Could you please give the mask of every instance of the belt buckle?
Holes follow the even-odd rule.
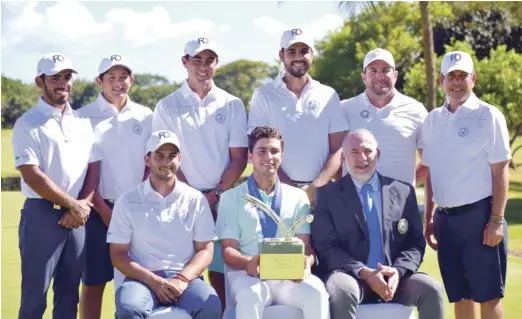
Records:
[[[60,210],[61,208],[61,206],[55,203],[53,203],[53,209]]]

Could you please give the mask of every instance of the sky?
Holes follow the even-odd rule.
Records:
[[[263,61],[272,64],[278,59],[279,41],[284,30],[298,28],[310,33],[316,40],[322,39],[332,31],[339,30],[343,24],[343,19],[338,11],[336,2],[254,1],[157,2],[153,1],[64,1],[58,2],[18,1],[13,2],[1,1],[1,74],[33,84],[38,60],[47,52],[60,52],[70,58],[80,78],[92,80],[97,76],[98,65],[105,55],[119,54],[131,60],[134,73],[149,73],[162,75],[171,81],[181,82],[187,77],[181,61],[186,41],[203,36],[216,41],[221,65],[240,59]]]

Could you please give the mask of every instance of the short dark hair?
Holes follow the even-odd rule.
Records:
[[[261,139],[266,138],[274,138],[280,140],[281,144],[281,150],[284,146],[284,140],[280,132],[277,128],[270,126],[258,126],[254,128],[248,136],[248,149],[250,153],[252,153],[256,143]]]
[[[108,70],[100,74],[98,75],[100,76],[98,76],[100,80],[103,80],[104,77],[108,71]],[[130,77],[131,75],[132,77],[132,71],[126,67],[122,66],[125,70],[126,69]]]

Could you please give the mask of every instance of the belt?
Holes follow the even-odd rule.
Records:
[[[299,181],[293,180],[291,181],[299,187],[306,185],[308,185],[312,184],[313,181]]]
[[[438,207],[438,211],[447,215],[455,215],[457,214],[466,212],[471,210],[477,206],[479,206],[484,203],[487,202],[491,202],[491,195],[473,203],[463,205],[454,207]]]
[[[213,189],[207,189],[203,190],[200,190],[201,193],[206,194],[210,193],[211,192],[215,190]]]
[[[59,205],[48,200],[41,198],[26,198],[26,200],[33,201],[42,201],[49,205],[53,205],[53,209],[59,210],[66,209],[68,208]]]
[[[113,199],[105,199],[103,200],[109,203],[114,204],[115,202],[115,200]]]

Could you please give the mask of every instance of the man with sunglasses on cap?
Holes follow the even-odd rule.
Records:
[[[152,123],[152,111],[148,108],[133,102],[128,98],[128,93],[134,81],[131,64],[128,59],[120,55],[113,54],[103,58],[98,69],[99,76],[95,80],[102,91],[96,101],[77,110],[79,115],[89,118],[94,129],[97,148],[103,158],[100,167],[100,184],[94,198],[94,209],[86,225],[86,263],[82,278],[83,282],[80,305],[80,319],[86,319],[101,318],[101,312],[103,295],[106,283],[113,279],[113,266],[110,259],[109,246],[106,242],[107,230],[111,217],[114,200],[120,196],[123,192],[139,184],[144,179],[145,165],[143,158],[146,142],[151,133]]]
[[[15,123],[12,142],[16,167],[22,175],[21,186],[23,195],[27,197],[22,208],[19,229],[19,243],[22,277],[21,302],[18,319],[42,318],[46,308],[46,298],[51,279],[53,279],[54,302],[53,319],[77,319],[78,290],[85,259],[84,249],[85,235],[84,225],[91,211],[93,195],[99,180],[98,172],[101,158],[94,145],[94,136],[89,120],[79,118],[68,102],[73,83],[72,73],[76,73],[69,59],[60,53],[49,53],[40,59],[37,68],[36,84],[41,90],[41,96],[36,106],[24,113]]]
[[[444,55],[441,67],[440,82],[446,94],[446,100],[442,106],[430,112],[423,127],[423,150],[422,161],[428,168],[425,191],[425,203],[426,223],[425,236],[428,244],[437,252],[439,265],[449,301],[455,304],[455,319],[480,317],[475,312],[474,302],[480,303],[481,318],[495,319],[504,318],[502,300],[504,294],[506,279],[507,243],[507,227],[504,217],[509,185],[509,161],[511,157],[508,131],[505,118],[499,109],[482,101],[473,93],[476,77],[471,56],[466,52],[454,51]]]
[[[175,133],[180,139],[185,159],[177,173],[180,180],[203,192],[209,203],[216,220],[217,213],[216,207],[222,192],[232,187],[245,169],[247,160],[246,112],[242,101],[238,98],[217,87],[212,80],[219,61],[215,42],[202,37],[190,41],[186,44],[182,63],[187,70],[188,78],[182,83],[181,87],[160,101],[156,107],[153,120],[153,130],[166,129]],[[209,278],[212,285],[216,290],[224,307],[225,303],[224,274],[224,264],[221,254],[221,243],[215,242],[213,263],[209,266]]]
[[[147,143],[145,161],[150,170],[150,176],[144,182],[122,194],[115,203],[107,237],[110,247],[111,258],[114,265],[126,277],[116,292],[116,319],[143,319],[148,317],[154,309],[160,306],[174,306],[182,309],[195,319],[221,319],[221,306],[220,301],[213,288],[203,281],[202,274],[211,262],[213,253],[213,240],[217,235],[208,202],[202,194],[177,178],[176,174],[182,160],[181,145],[175,134],[165,130],[153,132]]]
[[[267,125],[273,126],[279,129],[286,142],[285,159],[279,170],[279,176],[282,182],[299,187],[306,191],[312,205],[314,204],[315,189],[328,183],[337,173],[341,165],[341,145],[348,126],[341,110],[339,97],[335,90],[312,79],[308,73],[313,61],[313,41],[302,29],[291,29],[283,33],[280,43],[279,57],[285,68],[273,81],[258,88],[254,91],[250,104],[248,127],[249,132],[258,126]]]
[[[395,89],[398,74],[396,70],[394,58],[391,52],[381,48],[377,48],[367,53],[364,59],[361,77],[367,89],[361,94],[340,103],[351,130],[366,128],[372,132],[380,147],[381,153],[377,168],[383,175],[409,183],[414,186],[422,183],[425,179],[426,169],[422,164],[416,164],[416,150],[421,154],[421,131],[422,125],[428,113],[423,105],[414,99],[402,94]]]

